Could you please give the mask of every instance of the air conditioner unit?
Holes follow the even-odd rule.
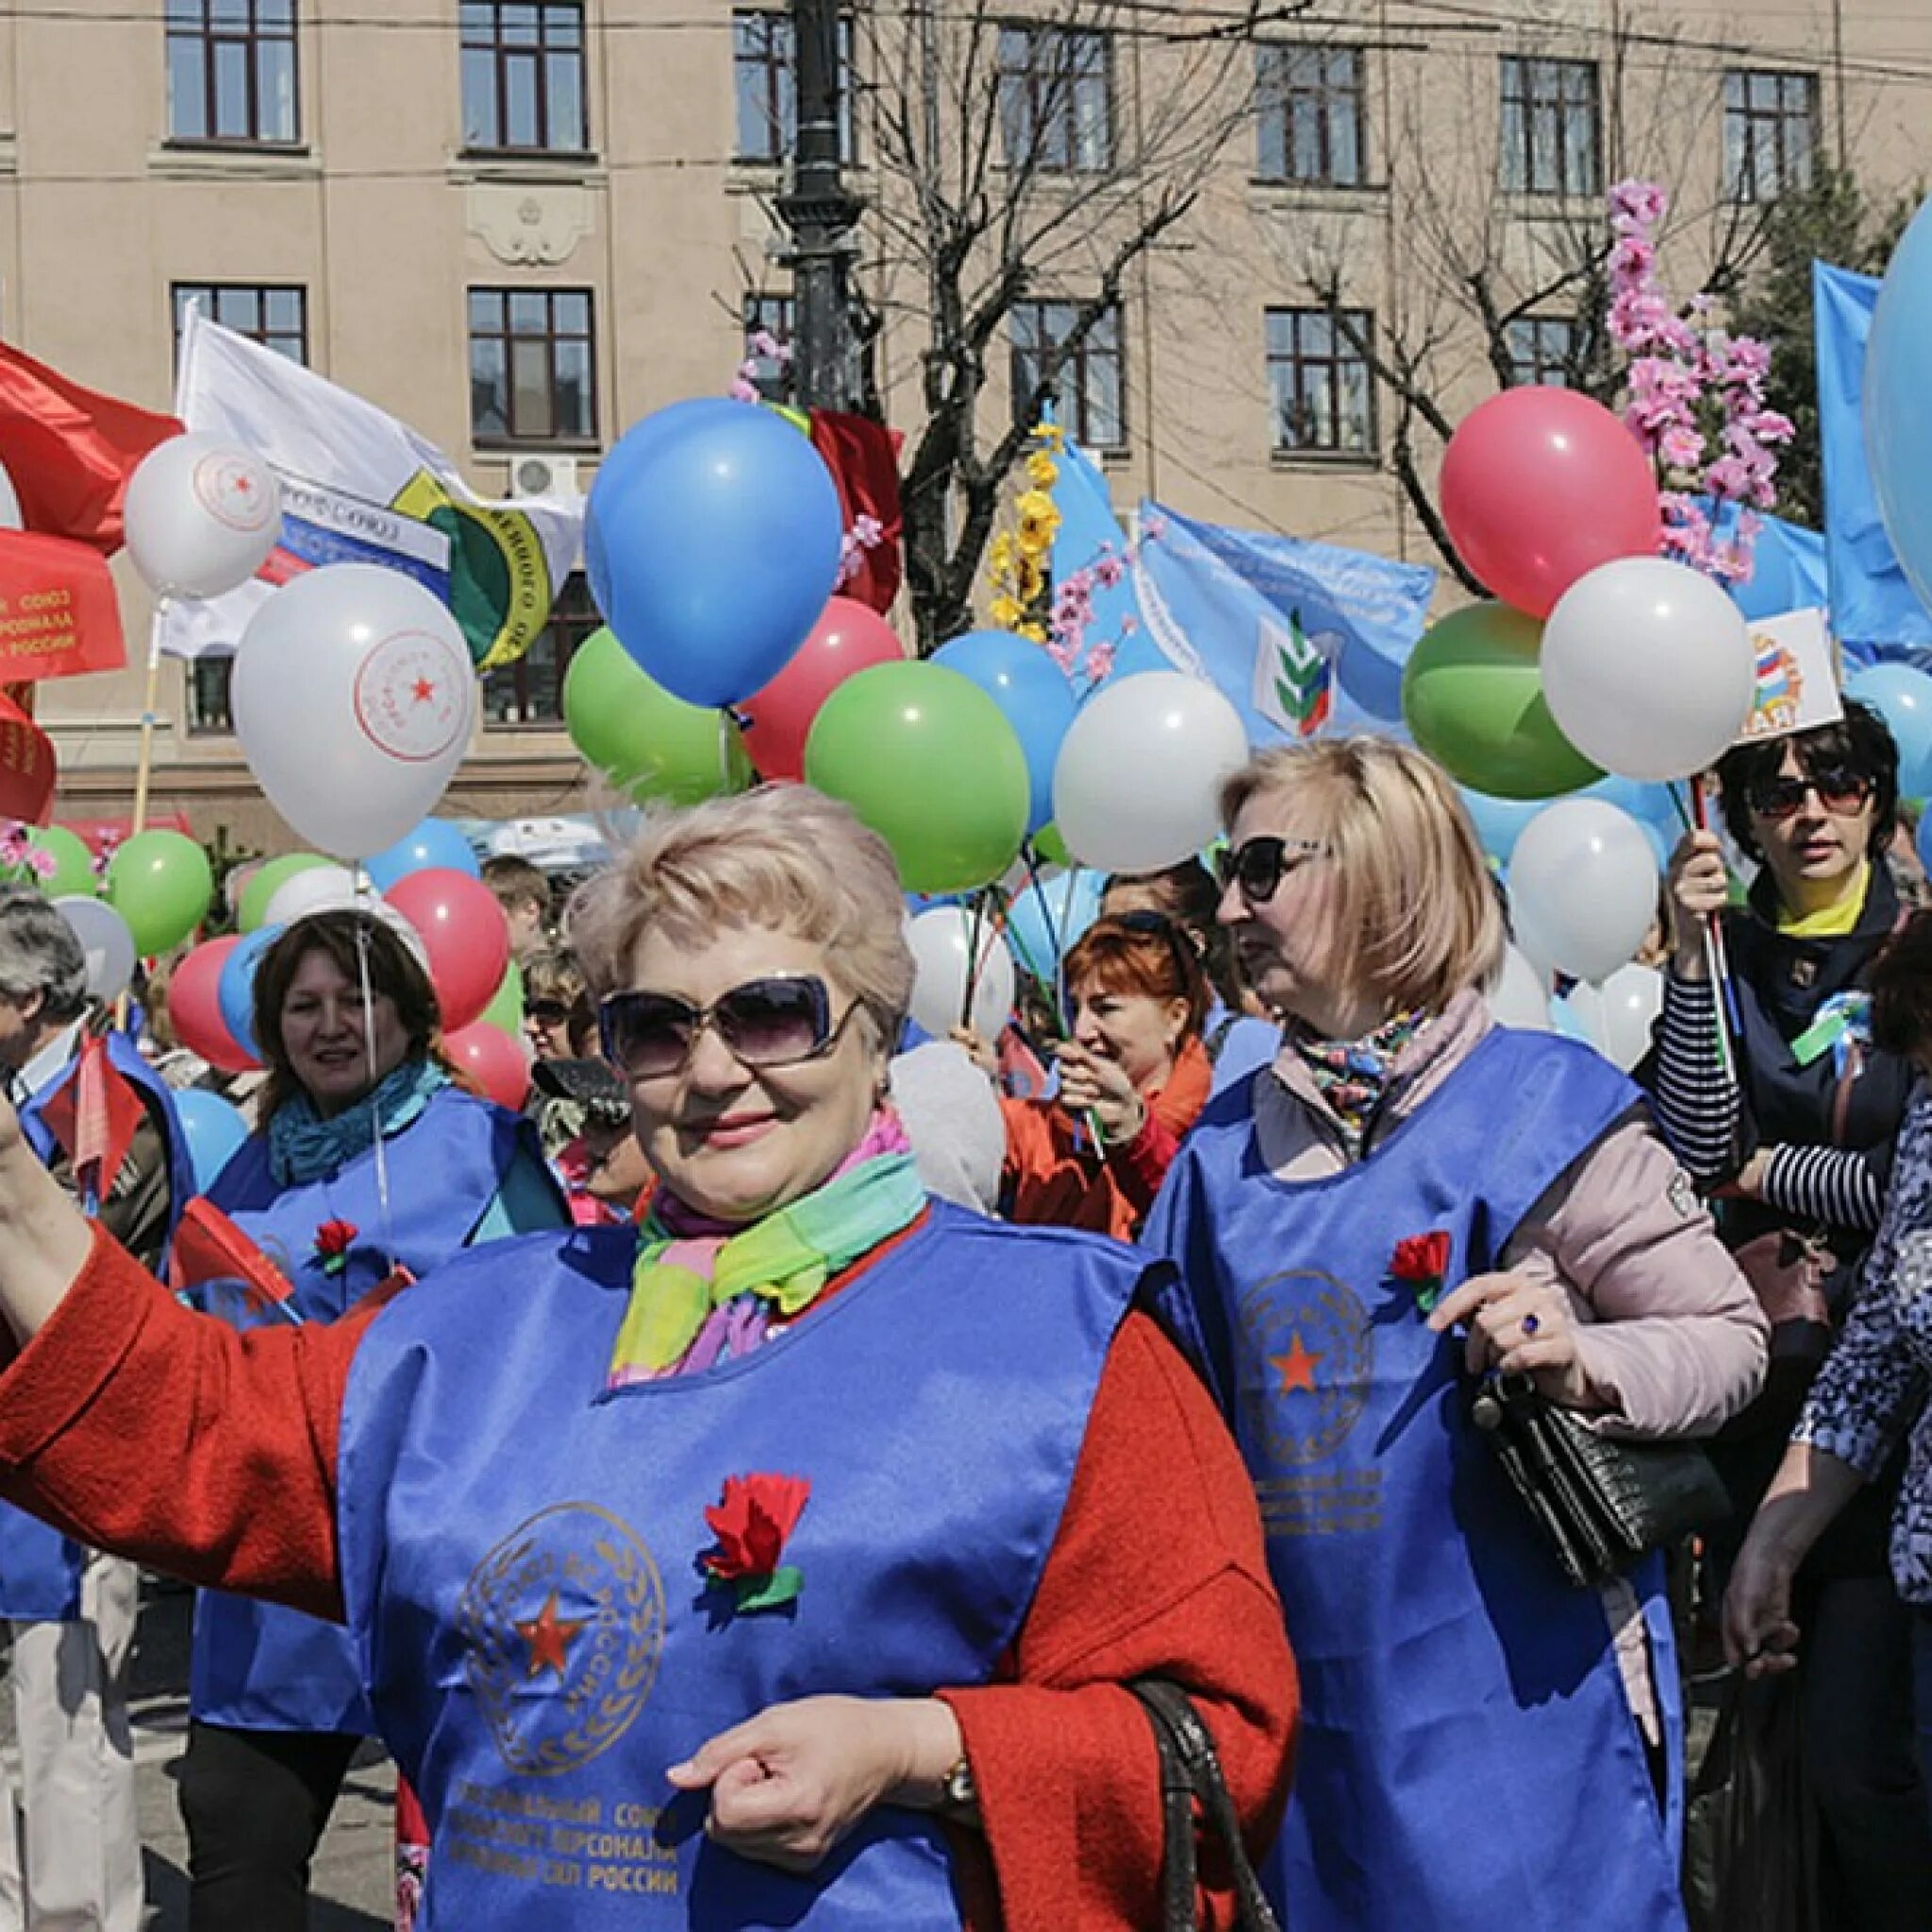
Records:
[[[516,497],[575,500],[580,497],[577,459],[574,456],[520,456],[511,464],[510,493]]]

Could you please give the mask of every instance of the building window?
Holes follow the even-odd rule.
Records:
[[[524,725],[558,725],[563,719],[562,690],[565,674],[577,648],[604,622],[591,597],[585,576],[581,572],[570,575],[555,599],[546,625],[522,658],[486,673],[480,682],[486,725],[492,728]]]
[[[192,737],[232,734],[233,727],[230,691],[234,660],[231,653],[200,656],[186,664],[187,730]]]
[[[790,295],[746,292],[742,301],[743,358],[750,381],[766,402],[790,403],[794,391],[791,357],[772,352],[790,350],[793,330],[793,300]]]
[[[275,285],[175,283],[172,288],[176,349],[191,306],[198,306],[202,316],[306,367],[308,360],[306,290],[298,285]]]
[[[1082,446],[1103,452],[1125,447],[1124,386],[1119,308],[1108,308],[1060,361],[1045,391],[1056,406],[1057,422]],[[1048,354],[1061,346],[1072,333],[1080,308],[1073,302],[1033,301],[1015,304],[1011,318],[1011,378],[1016,411],[1030,420],[1038,414],[1035,403]]]
[[[1573,318],[1521,317],[1507,324],[1507,344],[1516,385],[1571,387],[1572,374],[1579,345],[1579,327]]]
[[[1278,452],[1327,452],[1366,456],[1374,451],[1373,384],[1364,347],[1372,337],[1373,318],[1367,310],[1270,309],[1266,313],[1266,359],[1274,419],[1273,446]]]
[[[1363,55],[1359,49],[1275,43],[1257,47],[1258,172],[1263,180],[1355,188],[1365,180]]]
[[[1788,190],[1810,186],[1818,140],[1819,101],[1817,77],[1805,74],[1733,70],[1724,75],[1724,189],[1727,196],[1741,203],[1768,202]]]
[[[1062,173],[1100,173],[1111,165],[1110,42],[1107,33],[1046,26],[1007,25],[998,29],[999,107],[1008,167]]]
[[[295,0],[165,0],[170,138],[176,141],[291,145],[297,139]]]
[[[1598,85],[1596,62],[1579,60],[1504,56],[1501,61],[1501,173],[1504,189],[1525,194],[1590,197],[1600,193]]]
[[[473,436],[477,444],[593,444],[597,434],[591,296],[589,291],[475,289],[468,295]]]
[[[788,13],[740,9],[732,13],[736,130],[734,154],[740,161],[774,164],[791,157],[796,138],[795,58],[791,19]],[[837,58],[841,80],[839,95],[841,159],[854,159],[852,22],[842,15],[838,24]]]
[[[513,4],[513,0],[460,0],[461,75],[465,145],[476,150],[582,154],[588,147],[585,108],[584,8],[578,4]]]

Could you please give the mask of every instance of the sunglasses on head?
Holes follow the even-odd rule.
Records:
[[[1751,787],[1746,799],[1754,813],[1778,822],[1793,817],[1803,808],[1807,794],[1815,793],[1825,812],[1848,816],[1859,810],[1874,793],[1873,780],[1843,767],[1833,766],[1808,772],[1801,776],[1775,775]]]
[[[1186,933],[1168,916],[1153,909],[1139,909],[1109,916],[1108,923],[1124,930],[1143,936],[1158,938],[1168,946],[1183,981],[1187,980],[1190,964],[1198,964],[1198,956]]]
[[[1327,849],[1318,841],[1265,835],[1249,839],[1237,848],[1223,848],[1216,856],[1216,875],[1224,891],[1236,885],[1249,905],[1266,904],[1273,897],[1284,876],[1307,859],[1321,855]]]
[[[703,1008],[673,995],[637,991],[615,993],[601,1003],[598,1014],[601,1044],[606,1058],[632,1080],[677,1074],[687,1062],[703,1029],[710,1026],[725,1048],[747,1068],[780,1068],[820,1058],[834,1046],[859,1002],[854,1001],[835,1024],[830,1017],[830,996],[824,981],[813,975],[772,975],[745,981]]]

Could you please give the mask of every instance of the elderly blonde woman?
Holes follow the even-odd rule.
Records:
[[[1287,1026],[1278,1060],[1210,1103],[1177,1156],[1142,1241],[1182,1264],[1188,1316],[1222,1389],[1255,1484],[1303,1680],[1304,1731],[1294,1797],[1271,1881],[1297,1932],[1492,1932],[1497,1924],[1631,1932],[1680,1927],[1674,1853],[1680,1753],[1675,1665],[1657,1560],[1606,1591],[1571,1588],[1472,1422],[1472,1375],[1492,1369],[1529,1374],[1548,1398],[1629,1438],[1706,1434],[1751,1398],[1765,1367],[1764,1319],[1627,1081],[1586,1048],[1493,1025],[1481,992],[1498,963],[1504,935],[1479,844],[1449,781],[1415,751],[1381,741],[1343,740],[1262,755],[1227,783],[1223,922],[1232,928],[1244,976]]]
[[[891,855],[841,806],[796,788],[767,791],[657,820],[576,907],[572,925],[658,1189],[647,1224],[509,1241],[455,1262],[388,1306],[321,1330],[240,1337],[187,1313],[62,1205],[0,1110],[0,1312],[23,1348],[0,1378],[0,1492],[168,1570],[342,1618],[356,1633],[379,1728],[424,1800],[436,1838],[427,1922],[437,1928],[708,1926],[1141,1928],[1158,1920],[1162,1803],[1154,1734],[1125,1682],[1151,1672],[1182,1683],[1213,1730],[1246,1831],[1265,1843],[1286,1791],[1293,1673],[1241,1463],[1203,1391],[1135,1303],[1144,1266],[1109,1241],[1009,1228],[927,1200],[882,1093],[912,974]]]

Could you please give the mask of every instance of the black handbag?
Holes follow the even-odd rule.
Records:
[[[1704,1451],[1686,1441],[1634,1442],[1599,1435],[1572,1411],[1543,1398],[1526,1374],[1491,1374],[1477,1386],[1472,1418],[1492,1445],[1504,1473],[1574,1586],[1591,1586],[1629,1570],[1646,1552],[1723,1520],[1731,1510],[1727,1493]]]
[[[1149,1713],[1159,1754],[1164,1812],[1161,1932],[1196,1932],[1198,1887],[1196,1813],[1206,1832],[1218,1841],[1234,1875],[1239,1932],[1282,1932],[1262,1890],[1241,1840],[1236,1810],[1209,1732],[1185,1691],[1170,1680],[1148,1676],[1126,1685]]]

